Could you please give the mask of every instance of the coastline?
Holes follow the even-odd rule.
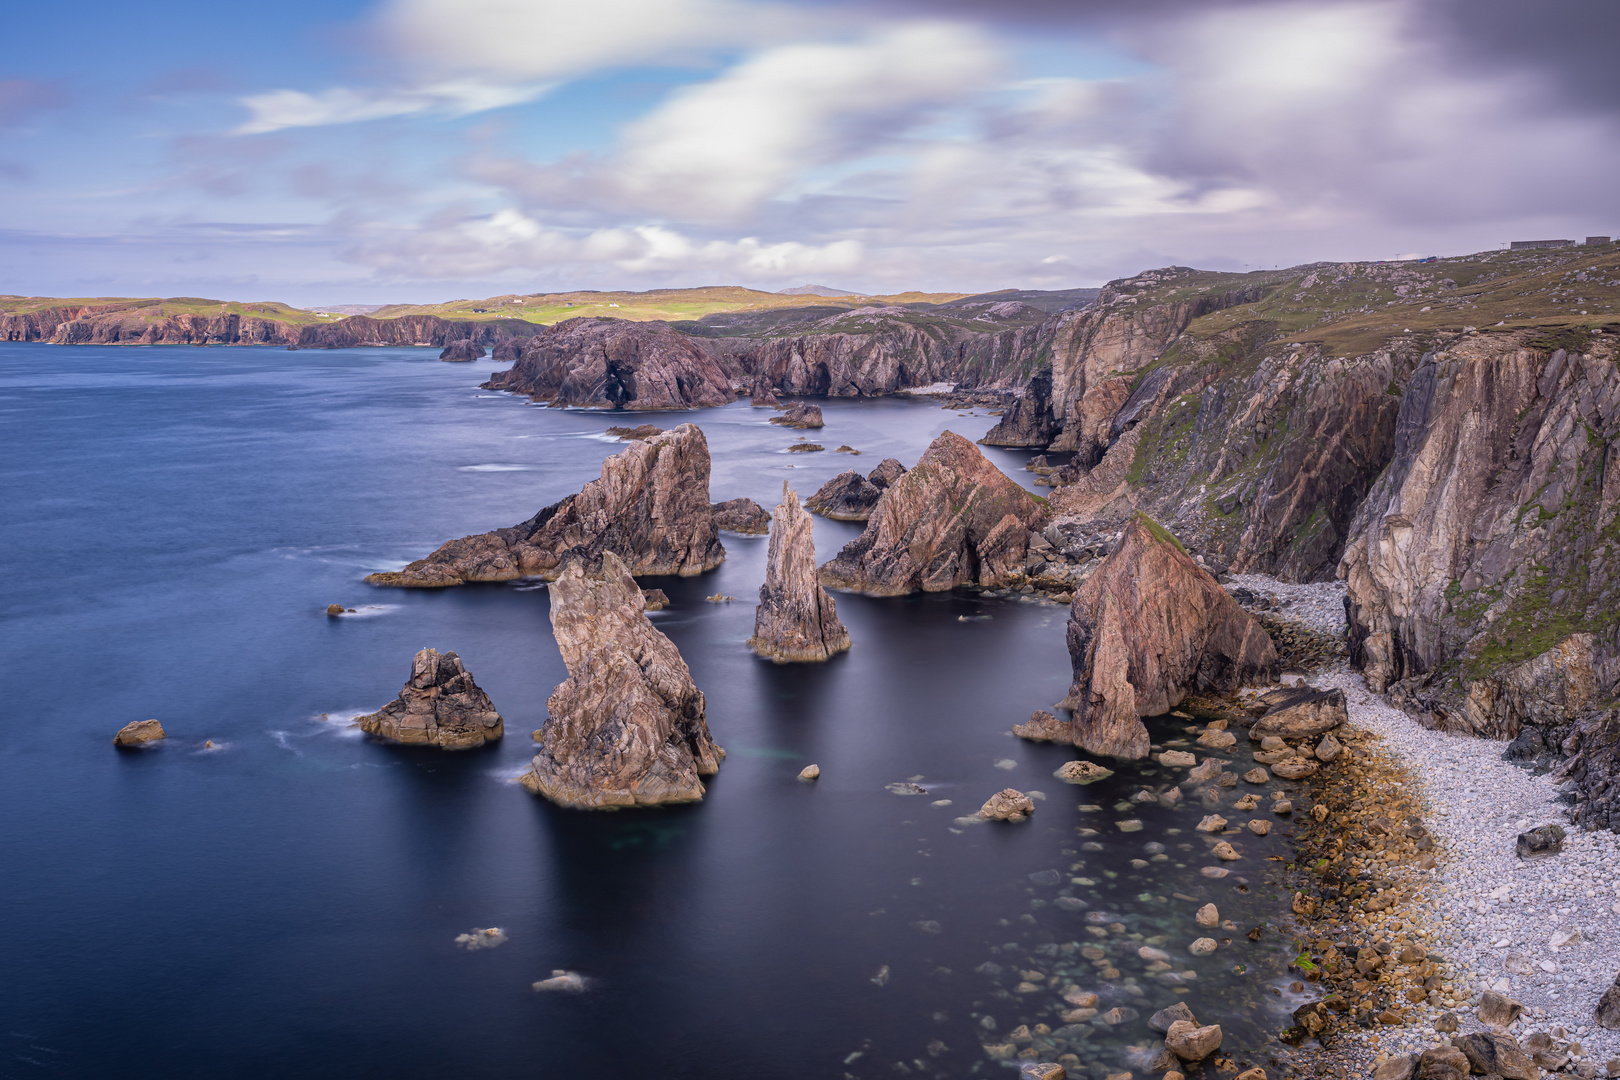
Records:
[[[1492,1030],[1476,1016],[1482,993],[1494,991],[1523,1004],[1523,1013],[1507,1032],[1524,1044],[1534,1033],[1546,1033],[1549,1045],[1535,1055],[1538,1066],[1589,1076],[1620,1076],[1620,1032],[1598,1027],[1593,1010],[1620,970],[1620,835],[1579,831],[1571,823],[1556,774],[1533,772],[1502,757],[1506,743],[1429,730],[1367,689],[1363,677],[1342,661],[1311,673],[1311,684],[1345,692],[1348,717],[1344,739],[1354,763],[1312,781],[1312,796],[1329,819],[1300,832],[1300,854],[1318,857],[1335,832],[1364,834],[1367,821],[1398,809],[1400,832],[1386,840],[1359,835],[1343,849],[1372,870],[1365,883],[1388,887],[1389,906],[1368,911],[1368,895],[1331,906],[1303,856],[1295,887],[1311,903],[1296,905],[1295,935],[1302,949],[1301,976],[1322,988],[1343,988],[1349,1009],[1324,1014],[1327,1039],[1308,1043],[1292,1060],[1305,1074],[1326,1077],[1370,1076],[1388,1058],[1448,1043],[1453,1036]],[[1328,611],[1344,595],[1342,582],[1294,585],[1255,575],[1234,575],[1230,586],[1276,596],[1275,617],[1325,631]],[[1568,832],[1560,854],[1520,861],[1514,847],[1519,833],[1555,822]],[[1386,952],[1372,971],[1356,971],[1358,953],[1342,954],[1335,946],[1366,942]],[[1404,835],[1412,826],[1432,840],[1433,869],[1425,869],[1417,838]],[[1433,993],[1419,989],[1411,1002],[1403,996],[1427,977]],[[1393,1006],[1394,1014],[1368,1008],[1376,997]],[[1578,938],[1554,948],[1554,937],[1574,931]]]

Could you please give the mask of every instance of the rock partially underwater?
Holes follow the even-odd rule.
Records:
[[[552,627],[569,676],[548,698],[549,720],[533,735],[540,748],[520,782],[529,790],[567,807],[601,809],[699,801],[705,793],[702,778],[716,774],[724,754],[711,737],[705,720],[705,702],[676,646],[647,619],[642,595],[623,559],[606,551],[599,572],[589,573],[575,561],[550,585]]]
[[[411,676],[396,699],[377,712],[359,717],[356,722],[366,733],[409,745],[429,745],[451,750],[468,749],[501,739],[504,721],[485,692],[478,687],[456,653],[426,648],[415,654]]]

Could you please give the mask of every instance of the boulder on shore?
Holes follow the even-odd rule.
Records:
[[[125,747],[140,745],[147,742],[165,739],[166,735],[160,722],[154,719],[135,721],[127,724],[116,733],[113,741],[115,746]]]
[[[407,565],[402,571],[369,574],[364,580],[374,585],[431,588],[532,577],[555,578],[568,558],[580,559],[594,568],[608,550],[619,556],[634,574],[694,576],[718,566],[725,558],[709,497],[710,459],[706,440],[697,426],[685,423],[665,433],[635,443],[605,461],[599,478],[517,526],[450,541],[425,558]]]
[[[822,411],[818,405],[800,403],[792,406],[781,416],[770,418],[770,423],[788,427],[803,429],[818,429],[824,427]]]
[[[748,535],[763,535],[769,530],[772,515],[754,500],[744,497],[713,504],[715,525],[717,529]]]
[[[812,518],[799,504],[796,493],[784,486],[784,497],[771,516],[766,580],[760,588],[754,633],[747,644],[759,655],[781,662],[820,662],[851,647],[847,631],[837,616],[835,601],[819,583],[815,561]]]
[[[716,773],[724,753],[711,738],[705,719],[705,702],[676,646],[647,620],[642,594],[624,561],[610,551],[602,554],[600,571],[588,574],[579,561],[571,561],[550,587],[552,627],[569,676],[547,699],[549,720],[533,735],[540,748],[520,782],[529,790],[566,807],[601,809],[699,801],[705,793],[702,778]]]
[[[468,749],[501,739],[504,722],[486,693],[478,687],[456,653],[425,648],[413,658],[411,677],[394,700],[375,713],[359,717],[356,722],[368,734],[410,745],[429,745],[451,750]]]
[[[1041,524],[1045,512],[1042,504],[988,461],[972,442],[948,430],[936,438],[915,466],[888,485],[873,509],[866,530],[820,570],[823,585],[882,596],[943,591],[962,585],[999,586],[1024,568],[1030,531]]]
[[[439,356],[440,361],[453,362],[470,362],[481,358],[486,355],[485,347],[470,339],[463,339],[450,343],[444,347]]]
[[[1066,633],[1075,679],[1062,706],[1074,712],[1075,744],[1092,753],[1135,759],[1147,756],[1151,741],[1140,717],[1165,714],[1193,691],[1230,693],[1246,682],[1272,680],[1278,659],[1266,631],[1225,592],[1163,528],[1139,513],[1128,525],[1115,549],[1075,592]]]
[[[1269,706],[1268,711],[1250,727],[1249,739],[1258,742],[1269,736],[1285,739],[1316,739],[1347,722],[1346,696],[1342,690],[1335,688],[1323,691],[1305,686],[1272,691],[1261,699]]]

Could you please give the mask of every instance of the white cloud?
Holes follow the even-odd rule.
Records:
[[[278,90],[242,98],[240,102],[252,112],[252,118],[234,130],[233,134],[259,134],[297,127],[323,126],[394,117],[427,114],[455,117],[528,102],[546,93],[547,85],[500,85],[466,79],[409,89],[375,89],[361,90],[339,87],[312,94],[290,90]]]

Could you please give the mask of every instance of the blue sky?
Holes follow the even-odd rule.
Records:
[[[0,78],[0,292],[40,295],[196,295],[316,303],[417,301],[568,288],[636,288],[731,283],[774,289],[813,281],[872,291],[1084,286],[1167,263],[1229,268],[1486,249],[1512,238],[1620,233],[1613,189],[1620,148],[1615,65],[1598,48],[1617,31],[1614,3],[1417,0],[1139,0],[885,0],[858,4],[741,0],[414,0],[220,5],[161,1],[145,5],[71,2],[10,8]]]

